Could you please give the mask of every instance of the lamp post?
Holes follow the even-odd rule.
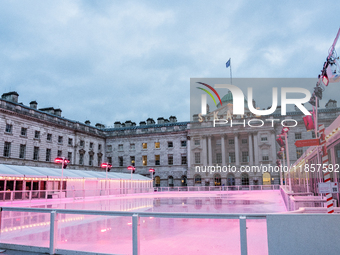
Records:
[[[132,173],[134,173],[136,169],[134,166],[128,166],[127,169],[131,171],[131,178],[130,187],[132,191]]]
[[[61,163],[62,165],[61,183],[60,194],[60,198],[61,198],[63,186],[63,171],[65,167],[65,170],[68,164],[69,162],[70,164],[70,160],[64,157],[59,157],[55,159],[55,163]]]
[[[107,181],[108,177],[107,175],[110,170],[112,166],[110,163],[105,162],[101,164],[101,167],[107,169],[105,170],[106,172],[106,176],[105,189],[107,192]]]
[[[288,127],[284,127],[282,130],[283,135],[284,134],[286,146],[286,151],[287,163],[288,171],[289,185],[289,189],[290,193],[292,191],[291,182],[290,164],[289,152],[288,145],[288,138],[287,134],[289,130],[289,128]]]
[[[153,178],[155,171],[155,169],[151,168],[149,170],[150,174],[151,172],[152,180],[152,187],[154,186],[153,182],[154,184],[153,179]]]

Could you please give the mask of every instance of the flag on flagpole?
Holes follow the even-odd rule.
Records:
[[[227,69],[230,65],[230,63],[231,59],[229,59],[226,63],[226,67]]]

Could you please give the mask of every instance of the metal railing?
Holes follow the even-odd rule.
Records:
[[[326,199],[319,196],[314,196],[313,193],[309,192],[297,193],[287,191],[284,187],[280,187],[280,191],[282,198],[284,201],[287,211],[295,211],[300,209],[298,208],[307,207],[324,207],[326,202]]]
[[[280,189],[280,185],[276,184],[278,185],[247,185],[227,186],[188,186],[168,187],[154,187],[154,191],[157,192],[163,192],[178,191],[176,192],[185,191],[243,191],[264,190],[278,190]]]
[[[4,207],[0,207],[0,223],[2,220],[3,212],[21,212],[46,213],[50,214],[49,231],[50,237],[48,251],[46,248],[35,246],[14,245],[17,249],[26,250],[32,250],[32,247],[35,247],[37,251],[43,252],[47,252],[50,254],[61,254],[65,252],[65,250],[58,250],[57,236],[58,232],[58,214],[94,215],[101,216],[127,216],[132,218],[132,255],[140,255],[140,241],[141,237],[140,230],[140,218],[143,217],[170,218],[202,219],[238,219],[240,228],[240,239],[241,255],[246,255],[248,250],[247,246],[247,234],[246,219],[266,219],[267,214],[209,214],[187,213],[165,213],[143,212],[132,212],[110,211],[84,210],[53,209],[37,208]],[[7,245],[13,245],[6,243],[0,243],[0,247],[3,247]]]

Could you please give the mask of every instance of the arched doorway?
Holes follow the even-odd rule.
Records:
[[[154,180],[155,184],[155,187],[160,187],[160,177],[158,176],[156,176]]]
[[[263,173],[262,180],[263,178],[263,185],[271,185],[271,177],[269,173],[268,172],[264,172],[266,173]]]
[[[215,174],[214,179],[214,185],[217,186],[221,186],[221,178],[220,174]]]
[[[173,187],[174,186],[173,177],[174,176],[169,176],[168,179],[168,185],[169,187]]]
[[[184,174],[181,178],[181,186],[187,186],[187,178]]]
[[[242,173],[241,176],[241,185],[249,185],[249,175],[246,173]]]
[[[195,175],[194,178],[194,185],[201,185],[201,176],[199,175]]]
[[[235,186],[235,179],[234,174],[230,173],[227,175],[227,186]]]

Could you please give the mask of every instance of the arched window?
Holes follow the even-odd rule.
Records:
[[[184,174],[181,178],[181,186],[187,186],[187,178]]]
[[[235,184],[235,179],[234,174],[230,173],[227,175],[227,186],[234,186]]]
[[[201,176],[199,175],[195,175],[194,180],[194,184],[197,185],[197,184],[201,184]]]
[[[173,177],[174,176],[169,176],[168,179],[168,186],[173,187],[174,186]]]
[[[217,186],[221,186],[221,178],[220,174],[215,174],[214,179],[214,185]]]
[[[247,173],[242,173],[241,176],[241,184],[244,185],[249,185],[249,177]]]
[[[263,178],[263,185],[271,185],[271,177],[269,173],[268,172],[264,172],[266,173],[263,173],[262,180]]]
[[[161,177],[157,176],[155,178],[155,185],[156,187],[160,187],[160,178]]]

